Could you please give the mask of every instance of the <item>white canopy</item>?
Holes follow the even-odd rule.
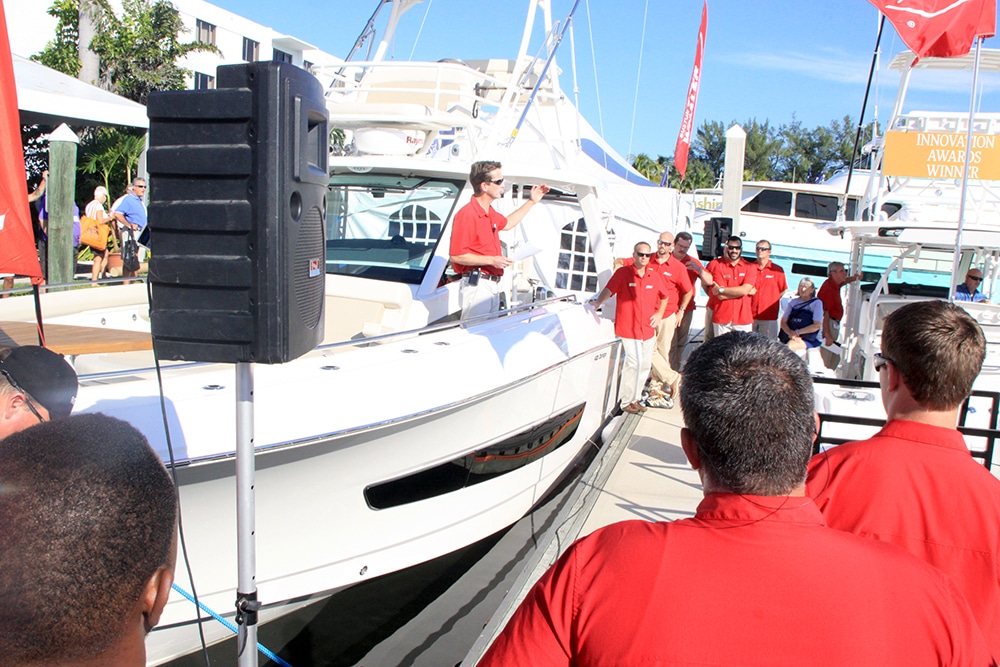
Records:
[[[12,55],[21,122],[27,124],[43,124],[58,125],[65,122],[72,126],[91,125],[113,125],[148,128],[148,120],[145,106],[74,78],[17,55]]]

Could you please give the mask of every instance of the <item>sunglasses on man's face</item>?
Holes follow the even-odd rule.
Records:
[[[637,257],[644,258],[649,258],[651,257],[653,253],[646,253],[638,252],[638,251],[635,253]]]
[[[967,277],[974,281],[979,282],[983,281],[983,277],[977,276],[971,276],[971,275]]]
[[[726,245],[727,250],[742,250],[742,247],[740,246]]]

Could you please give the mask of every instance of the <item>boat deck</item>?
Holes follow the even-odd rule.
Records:
[[[94,327],[47,323],[44,328],[47,347],[56,352],[69,356],[84,354],[96,354],[118,352],[147,351],[152,349],[152,341],[149,333]],[[32,322],[17,322],[5,321],[0,323],[0,347],[9,347],[38,344],[36,325]]]

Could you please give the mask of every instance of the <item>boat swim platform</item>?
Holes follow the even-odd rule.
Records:
[[[152,340],[148,332],[132,331],[73,325],[46,323],[44,329],[46,346],[53,351],[69,356],[118,352],[148,351],[152,349]],[[32,322],[19,322],[1,321],[0,326],[0,347],[12,347],[39,344],[36,324]]]
[[[680,445],[680,430],[684,423],[679,405],[671,409],[650,408],[644,413],[636,415],[622,414],[605,429],[606,442],[602,452],[590,465],[579,482],[573,499],[564,507],[547,544],[539,548],[508,591],[504,601],[460,665],[464,667],[474,667],[532,586],[574,541],[612,523],[629,520],[668,521],[694,516],[697,506],[703,498],[702,487],[698,473],[690,467]]]

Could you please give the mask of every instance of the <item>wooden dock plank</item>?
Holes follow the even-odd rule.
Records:
[[[92,354],[151,350],[153,346],[149,332],[140,332],[57,324],[46,324],[44,328],[48,348],[65,355]],[[35,324],[26,322],[0,322],[0,346],[6,347],[39,344]]]

